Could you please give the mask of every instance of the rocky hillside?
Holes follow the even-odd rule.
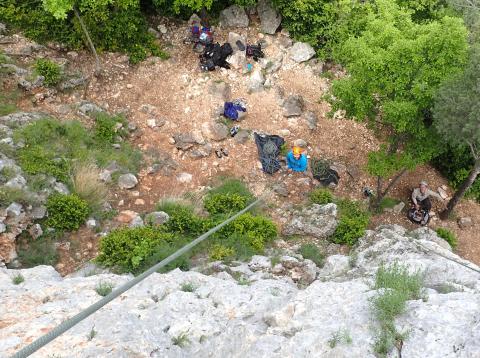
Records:
[[[391,264],[396,261],[409,266],[411,272],[418,270],[424,273],[424,291],[421,299],[407,301],[405,312],[396,318],[397,331],[408,332],[402,343],[388,355],[396,358],[400,349],[403,357],[479,357],[480,348],[480,268],[452,253],[447,243],[430,230],[424,228],[409,232],[398,226],[382,226],[366,234],[349,257],[338,255],[329,256],[320,270],[312,262],[292,253],[274,257],[254,256],[250,262],[229,267],[216,262],[196,272],[173,271],[167,274],[155,274],[78,325],[37,353],[34,357],[372,357],[378,324],[372,311],[372,299],[383,291],[373,289],[375,274],[382,263]],[[0,270],[0,356],[7,356],[98,299],[99,283],[123,284],[129,277],[110,274],[93,275],[89,269],[63,279],[52,267],[41,266],[19,271],[4,269]]]

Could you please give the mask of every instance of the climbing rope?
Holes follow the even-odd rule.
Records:
[[[179,257],[206,239],[211,235],[243,214],[259,203],[262,199],[262,197],[253,202],[245,208],[226,220],[194,240],[163,260],[133,279],[116,289],[106,296],[88,307],[84,310],[59,325],[46,334],[40,337],[30,344],[14,354],[11,358],[26,358],[83,320],[91,315],[110,302],[166,265]]]

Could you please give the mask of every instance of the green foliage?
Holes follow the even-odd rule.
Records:
[[[315,244],[304,244],[300,247],[299,252],[305,259],[309,259],[315,263],[318,267],[322,267],[324,263],[324,255],[323,255]]]
[[[46,206],[48,211],[48,217],[47,224],[56,229],[62,231],[70,231],[77,230],[85,221],[90,211],[87,202],[78,197],[76,194],[65,195],[61,194],[55,194],[48,197]]]
[[[333,332],[331,337],[328,341],[329,346],[333,349],[334,348],[339,344],[348,344],[348,345],[352,343],[352,339],[348,330],[344,329],[345,330],[339,330],[335,332]]]
[[[164,225],[167,231],[173,233],[196,236],[208,230],[215,225],[209,220],[196,215],[192,207],[173,201],[165,201],[158,204],[157,207],[157,211],[164,211],[170,216],[169,220]]]
[[[480,130],[478,123],[480,116],[480,110],[477,105],[480,92],[478,84],[480,80],[480,45],[476,44],[471,49],[468,63],[464,71],[443,84],[438,93],[433,110],[434,124],[441,137],[450,145],[442,157],[447,163],[440,163],[453,183],[457,188],[468,176],[476,162],[480,161],[480,151],[476,148],[480,148]],[[473,186],[469,188],[469,195],[480,199],[480,181],[477,179]]]
[[[366,121],[373,127],[387,130],[389,142],[378,151],[370,154],[368,168],[370,174],[386,178],[403,168],[413,169],[417,165],[429,160],[438,153],[440,144],[438,138],[428,124],[433,98],[441,83],[452,75],[459,72],[465,63],[467,51],[466,30],[461,19],[445,16],[440,19],[422,23],[415,23],[411,18],[411,12],[398,6],[391,0],[376,0],[376,13],[370,13],[366,18],[365,31],[359,37],[351,37],[343,43],[338,53],[340,59],[346,66],[349,76],[335,81],[332,86],[332,112],[341,109],[346,111],[347,117],[362,121]]]
[[[190,282],[183,282],[180,287],[181,291],[185,292],[189,292],[191,293],[195,291],[197,287],[194,283]]]
[[[387,197],[385,197],[381,200],[379,208],[381,212],[388,208],[392,208],[399,203],[399,200],[393,198]]]
[[[183,333],[177,336],[173,337],[172,338],[172,344],[178,346],[182,348],[189,344],[190,342],[186,333]]]
[[[21,245],[17,251],[19,259],[22,264],[22,266],[28,268],[43,265],[53,266],[57,263],[58,259],[58,255],[53,241],[48,237],[43,236],[32,241],[29,241],[27,245]]]
[[[123,228],[114,230],[100,240],[99,250],[99,254],[96,260],[100,263],[108,267],[113,267],[125,272],[136,272],[141,266],[144,261],[154,254],[155,250],[162,244],[170,244],[175,240],[173,235],[151,227],[147,227],[129,228]]]
[[[87,335],[87,340],[89,341],[93,340],[93,339],[97,334],[98,333],[94,328],[94,326],[93,326],[90,331]]]
[[[20,273],[16,273],[12,278],[12,282],[14,285],[18,285],[24,282],[25,280],[22,274]]]
[[[0,206],[9,206],[12,202],[16,202],[25,205],[34,203],[34,196],[29,192],[23,189],[7,187],[2,185],[0,188]]]
[[[357,36],[361,33],[365,26],[366,15],[371,12],[371,5],[367,2],[355,0],[337,0],[333,1],[319,0],[273,0],[273,4],[278,8],[283,18],[283,24],[297,40],[310,43],[316,49],[319,56],[323,58],[329,58],[333,57],[336,47],[351,36]]]
[[[229,194],[231,193],[225,194],[218,193],[216,194],[211,194],[206,197],[204,201],[204,206],[207,211],[212,215],[225,214],[233,214],[243,209],[247,206],[247,202],[248,198],[235,193]]]
[[[211,260],[215,261],[220,260],[224,260],[234,256],[235,255],[235,251],[233,248],[222,245],[217,243],[213,245],[211,249],[209,251],[209,256]]]
[[[101,112],[96,114],[95,121],[95,126],[94,130],[95,134],[95,138],[100,142],[110,143],[114,143],[117,137],[121,137],[122,138],[126,136],[125,126],[127,125],[125,118],[121,116],[111,116],[105,113]]]
[[[133,62],[142,61],[147,54],[163,57],[167,57],[159,48],[153,36],[147,32],[148,26],[146,19],[140,10],[140,0],[113,0],[103,1],[79,0],[75,3],[92,39],[98,51],[116,51],[125,52],[131,55]],[[57,41],[72,49],[78,49],[86,45],[85,37],[78,20],[73,14],[73,1],[65,0],[35,0],[20,2],[13,0],[4,0],[0,9],[0,18],[12,26],[23,30],[26,36],[36,41],[41,42]]]
[[[101,296],[104,297],[111,293],[115,285],[113,283],[104,281],[100,281],[96,286],[95,289],[96,293]]]
[[[61,79],[61,69],[59,65],[52,61],[47,59],[37,59],[34,67],[37,74],[42,76],[45,78],[44,83],[48,86],[55,86]]]
[[[232,178],[227,178],[222,181],[220,185],[216,187],[209,191],[209,195],[222,194],[237,194],[248,199],[248,201],[253,200],[253,195],[241,180],[236,179]]]
[[[135,173],[139,166],[141,154],[132,148],[128,143],[122,142],[120,149],[116,149],[102,139],[97,137],[94,131],[89,131],[78,121],[61,122],[57,120],[45,118],[31,123],[14,131],[14,138],[16,142],[22,142],[26,145],[15,153],[23,171],[31,175],[44,174],[53,176],[58,180],[68,184],[72,170],[72,162],[83,162],[96,163],[101,169],[114,161],[126,171]],[[124,118],[118,117],[110,117],[121,122]],[[104,113],[98,118],[107,118]]]
[[[357,242],[359,238],[363,236],[368,225],[370,217],[367,211],[361,208],[357,202],[346,200],[341,200],[337,202],[339,209],[339,220],[338,225],[331,239],[334,243],[341,244],[345,244],[352,246]]]
[[[311,203],[322,205],[333,202],[334,197],[330,190],[325,188],[319,188],[312,190],[309,194],[309,198]]]
[[[241,215],[235,220],[220,230],[218,235],[221,237],[230,237],[234,235],[239,235],[244,237],[244,238],[255,251],[262,252],[266,244],[272,242],[277,236],[277,229],[274,223],[269,219],[259,216],[254,216],[250,213],[246,213]],[[222,243],[222,240],[218,241]]]
[[[443,228],[438,228],[436,231],[437,235],[443,239],[448,242],[452,249],[455,249],[457,246],[458,242],[456,237],[454,233],[447,229]]]
[[[16,111],[16,100],[18,95],[18,91],[8,91],[3,89],[2,87],[1,76],[0,77],[0,88],[2,88],[2,91],[0,93],[0,116],[3,116],[12,113]],[[0,65],[2,62],[2,55],[0,52]],[[2,68],[0,68],[0,73],[1,75]]]
[[[395,326],[395,318],[399,315],[405,312],[407,300],[417,299],[422,298],[423,290],[423,275],[418,271],[412,274],[410,274],[407,266],[403,266],[395,262],[391,267],[380,266],[377,271],[375,282],[375,289],[379,290],[376,296],[372,297],[372,309],[379,325],[380,331],[376,338],[374,345],[374,351],[381,356],[386,356],[397,341],[406,339],[405,335],[398,332]]]

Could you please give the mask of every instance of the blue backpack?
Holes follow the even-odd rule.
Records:
[[[239,111],[244,112],[246,112],[246,108],[241,105],[237,103],[231,102],[225,102],[224,107],[224,116],[230,119],[235,121],[238,120],[238,113]]]

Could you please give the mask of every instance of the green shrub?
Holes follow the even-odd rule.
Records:
[[[145,260],[152,256],[159,245],[163,244],[169,247],[169,243],[173,242],[174,238],[172,234],[166,233],[154,228],[146,226],[147,227],[129,228],[123,228],[114,230],[100,240],[99,249],[99,254],[96,260],[105,266],[117,268],[125,272],[135,272]]]
[[[179,335],[178,336],[172,337],[172,344],[182,348],[189,344],[190,342],[189,337],[188,339],[187,333],[183,333]]]
[[[365,26],[366,16],[371,10],[372,6],[367,2],[356,0],[339,0],[335,1],[319,0],[273,0],[273,4],[278,8],[283,18],[282,25],[289,30],[291,35],[297,40],[310,43],[316,49],[319,56],[323,58],[332,58],[336,45],[346,40],[348,37],[357,35],[361,33]]]
[[[195,284],[191,282],[184,282],[183,284],[182,282],[180,289],[184,292],[194,292],[196,289],[197,288]]]
[[[85,221],[89,213],[89,208],[88,203],[80,198],[75,194],[65,195],[59,194],[55,194],[48,197],[46,206],[48,211],[48,217],[47,224],[55,229],[68,231],[77,230]]]
[[[227,259],[235,255],[235,251],[233,248],[224,246],[225,245],[218,244],[214,244],[211,249],[210,248],[209,255],[210,259],[215,261]]]
[[[261,216],[254,216],[250,213],[246,213],[241,215],[231,223],[226,226],[219,231],[219,235],[222,237],[228,237],[235,235],[243,236],[248,242],[252,249],[259,253],[263,251],[266,244],[273,241],[277,236],[277,229],[274,223],[270,220]]]
[[[97,137],[95,130],[89,131],[78,121],[61,122],[57,120],[47,118],[36,121],[16,130],[13,135],[16,142],[24,142],[25,146],[17,151],[16,156],[23,171],[31,175],[43,174],[51,176],[69,185],[73,164],[81,162],[94,163],[101,168],[106,166],[114,161],[126,171],[136,173],[141,164],[141,153],[131,147],[128,143],[122,142],[120,149],[116,149],[102,139]],[[120,117],[110,117],[116,122],[124,120]]]
[[[319,189],[315,189],[309,193],[309,198],[311,202],[317,204],[322,205],[333,202],[334,197],[333,196],[333,195],[329,189],[321,188],[317,188]]]
[[[145,54],[151,53],[162,58],[168,57],[158,47],[153,36],[147,32],[148,24],[140,9],[139,2],[130,2],[124,6],[116,6],[110,2],[95,2],[95,4],[84,1],[80,6],[81,16],[98,51],[126,52],[132,56],[132,62],[136,62]],[[63,44],[71,49],[78,49],[86,46],[84,39],[84,34],[76,17],[70,12],[64,20],[54,18],[52,14],[45,11],[41,0],[36,0],[19,2],[15,0],[4,0],[0,9],[0,19],[14,27],[23,30],[26,36],[38,42],[43,43],[54,41]]]
[[[457,239],[454,233],[447,229],[442,228],[438,228],[436,231],[437,235],[443,239],[448,242],[452,249],[455,249],[457,246]]]
[[[408,266],[403,266],[396,262],[388,267],[381,265],[378,269],[376,275],[374,288],[380,291],[371,300],[373,313],[379,324],[379,332],[374,343],[374,351],[381,356],[387,356],[397,341],[406,339],[406,335],[398,332],[395,326],[395,321],[396,317],[404,313],[406,308],[406,301],[408,300],[421,298],[423,293],[423,275],[418,271],[414,273],[409,273]]]
[[[17,251],[19,259],[22,264],[22,266],[28,268],[37,266],[42,265],[55,266],[58,260],[58,255],[54,243],[49,237],[41,237],[29,242],[28,241],[28,245],[22,245]]]
[[[35,63],[35,70],[37,74],[42,76],[45,78],[44,83],[48,86],[55,86],[61,79],[61,69],[59,65],[52,61],[47,59],[38,59]]]
[[[350,344],[352,343],[352,339],[348,330],[344,329],[346,330],[339,330],[335,332],[333,332],[331,337],[328,341],[329,346],[333,349],[334,348],[339,344],[343,343],[346,344]]]
[[[212,189],[209,193],[210,195],[221,194],[237,194],[243,197],[248,198],[248,200],[253,200],[253,195],[242,181],[237,179],[231,178],[227,178],[222,181],[220,185]]]
[[[25,280],[22,274],[20,273],[16,273],[12,278],[12,282],[14,285],[18,285],[24,282]]]
[[[212,215],[225,214],[232,214],[244,209],[247,205],[248,198],[235,193],[229,194],[231,193],[225,194],[218,193],[216,194],[212,194],[207,196],[204,201],[204,206],[207,211]]]
[[[120,116],[111,116],[105,113],[101,112],[96,114],[95,121],[95,138],[101,142],[110,143],[114,143],[117,137],[124,137],[126,133],[125,134],[124,126],[126,122],[124,118]],[[119,126],[122,125],[122,127]]]
[[[339,212],[339,220],[338,225],[333,235],[332,240],[334,243],[341,244],[346,244],[352,247],[358,240],[358,239],[364,235],[370,219],[368,212],[362,209],[358,203],[347,200],[341,200],[338,202]]]
[[[381,212],[388,208],[392,208],[399,203],[399,200],[393,198],[387,197],[386,197],[382,199],[379,206],[379,209]]]
[[[315,263],[318,267],[322,267],[324,262],[324,256],[320,251],[316,245],[312,244],[304,244],[300,247],[299,252],[305,259],[309,259]]]
[[[2,186],[0,186],[0,206],[9,206],[12,202],[16,202],[25,205],[31,204],[35,202],[35,199],[31,193],[23,189],[14,188]]]
[[[197,216],[194,212],[193,207],[173,201],[163,201],[157,205],[156,209],[159,211],[164,211],[170,216],[169,220],[164,224],[166,231],[186,235],[199,235],[209,230],[209,229],[215,225],[210,220]]]
[[[113,283],[102,281],[101,281],[96,285],[95,290],[99,296],[104,297],[111,293],[115,285]]]

